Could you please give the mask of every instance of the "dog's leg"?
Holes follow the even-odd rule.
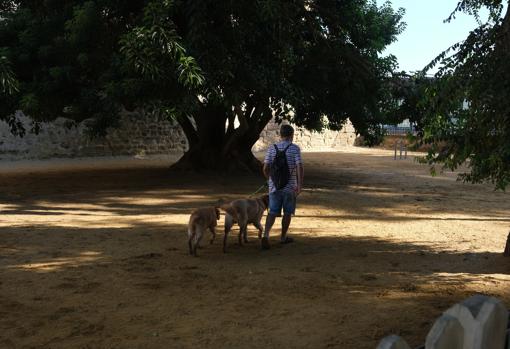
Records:
[[[230,214],[226,214],[225,217],[225,227],[224,231],[223,248],[223,252],[226,253],[226,249],[227,243],[228,234],[230,231],[233,225],[233,218]]]
[[[194,239],[190,236],[189,235],[188,240],[189,254],[192,255],[193,253],[192,240]]]
[[[197,257],[197,248],[198,248],[203,235],[203,230],[201,227],[197,227],[195,235],[193,253],[194,256]]]
[[[262,237],[263,229],[261,225],[260,221],[256,222],[252,224],[258,229],[258,238],[261,239]]]
[[[248,239],[247,238],[247,230],[248,224],[246,224],[244,229],[243,234],[244,241],[245,243],[249,243]]]
[[[243,223],[245,224],[240,225],[239,238],[239,245],[241,246],[243,245],[243,241],[246,243],[248,243],[247,236],[247,223]]]
[[[243,245],[242,242],[243,230],[243,226],[240,226],[240,228],[238,238],[239,245],[241,246]]]
[[[209,227],[209,229],[211,232],[212,236],[210,242],[210,244],[213,244],[216,236],[215,229],[214,227]]]
[[[194,232],[192,227],[191,226],[188,230],[188,240],[189,254],[192,255],[193,253],[193,246],[194,236]]]

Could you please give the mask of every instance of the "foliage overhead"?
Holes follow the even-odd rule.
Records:
[[[383,57],[381,53],[405,27],[401,21],[403,10],[393,11],[390,2],[378,7],[375,1],[359,0],[342,1],[330,0],[249,0],[223,1],[203,0],[127,1],[113,0],[65,1],[61,0],[29,1],[1,1],[0,39],[2,54],[12,65],[13,79],[20,83],[13,94],[1,94],[0,117],[8,117],[19,108],[38,122],[64,116],[77,121],[91,118],[93,133],[103,134],[108,127],[115,126],[121,109],[145,108],[173,118],[182,126],[190,145],[190,153],[202,154],[196,163],[210,162],[211,167],[225,165],[216,157],[247,153],[273,115],[280,120],[285,118],[313,130],[325,128],[340,129],[348,117],[360,134],[375,132],[387,114],[387,83],[396,65],[395,56]],[[234,127],[236,117],[241,126]]]
[[[0,19],[0,71],[2,81],[7,81],[8,93],[0,94],[0,118],[12,120],[15,110],[22,110],[36,122],[52,120],[58,117],[66,117],[79,122],[90,118],[90,132],[98,135],[105,134],[107,128],[116,125],[121,107],[131,108],[143,96],[151,93],[151,81],[145,74],[140,74],[128,63],[120,49],[122,39],[131,35],[142,35],[134,25],[149,21],[150,9],[147,1],[70,1],[49,0],[45,1],[2,1]],[[174,48],[172,59],[165,61],[167,67],[165,74],[171,71],[168,84],[174,90],[182,89],[178,82],[190,77],[180,67],[180,61],[186,60],[185,50],[180,47],[175,36],[167,37],[153,37],[163,46],[163,40]],[[24,130],[16,129],[21,135]]]
[[[499,189],[504,189],[510,182],[510,15],[508,1],[496,0],[464,0],[459,2],[453,13],[446,20],[453,20],[458,12],[464,12],[476,16],[480,25],[468,34],[467,38],[441,54],[424,69],[424,73],[435,65],[439,65],[439,69],[430,85],[422,91],[425,97],[414,104],[420,111],[421,122],[424,126],[423,133],[423,141],[433,146],[424,161],[432,165],[438,163],[453,171],[466,162],[470,172],[461,174],[460,179],[471,182],[491,181]],[[488,19],[482,23],[479,13],[482,8],[488,8]]]

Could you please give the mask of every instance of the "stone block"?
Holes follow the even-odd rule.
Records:
[[[378,345],[376,349],[410,349],[409,345],[408,345],[404,339],[398,336],[394,335],[390,335],[382,339]]]
[[[444,314],[436,321],[426,338],[425,349],[463,349],[464,339],[464,330],[458,319],[448,314]]]
[[[508,311],[501,301],[495,298],[481,295],[477,295],[467,299],[461,303],[456,304],[444,313],[458,319],[464,330],[464,342],[463,349],[492,349],[504,348],[508,317]]]

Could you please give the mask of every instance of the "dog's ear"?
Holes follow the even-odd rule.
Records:
[[[216,219],[219,220],[220,218],[220,212],[219,208],[215,207],[215,211],[217,219],[216,217]]]
[[[214,206],[216,208],[218,208],[222,206],[228,202],[225,199],[221,198],[218,200],[217,201]]]
[[[224,211],[229,215],[233,217],[234,217],[234,219],[238,220],[238,215],[236,209],[229,204],[225,204],[219,207],[219,208]]]

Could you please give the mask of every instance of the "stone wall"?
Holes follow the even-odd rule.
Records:
[[[356,137],[355,131],[350,121],[347,122],[341,131],[334,131],[328,130],[318,133],[320,132],[309,131],[303,128],[297,127],[293,125],[295,129],[294,143],[298,144],[303,151],[329,151],[354,145]],[[255,151],[261,151],[267,149],[268,146],[273,143],[279,138],[278,133],[280,125],[277,124],[271,121],[262,132],[259,139],[252,149]]]
[[[163,154],[175,151],[183,152],[187,147],[186,139],[181,128],[177,125],[165,120],[157,121],[136,113],[126,113],[122,119],[120,128],[111,130],[106,138],[91,139],[86,131],[86,121],[74,125],[67,119],[59,118],[52,122],[41,124],[41,130],[38,135],[28,132],[23,138],[11,135],[8,124],[0,120],[0,159],[38,159],[68,157],[83,157],[129,155],[142,155]],[[30,119],[20,113],[17,118],[24,123],[26,129],[30,129],[31,125]]]
[[[96,139],[90,139],[86,132],[86,121],[79,124],[73,124],[70,120],[59,118],[52,122],[41,124],[41,131],[37,135],[29,132],[22,138],[11,135],[8,124],[0,120],[0,159],[18,160],[23,159],[38,159],[72,157],[114,156],[123,155],[144,155],[167,154],[171,152],[184,152],[187,148],[187,142],[182,129],[178,125],[166,120],[154,120],[137,113],[126,113],[122,119],[120,127],[111,131],[106,138]],[[312,132],[296,127],[295,143],[299,144],[303,151],[324,151],[354,145],[355,134],[351,124],[347,123],[341,132],[326,131],[322,133]],[[263,151],[272,143],[278,140],[278,124],[270,122],[261,134],[261,138],[253,147],[253,151]],[[28,131],[31,127],[31,120],[20,113],[18,117]]]

